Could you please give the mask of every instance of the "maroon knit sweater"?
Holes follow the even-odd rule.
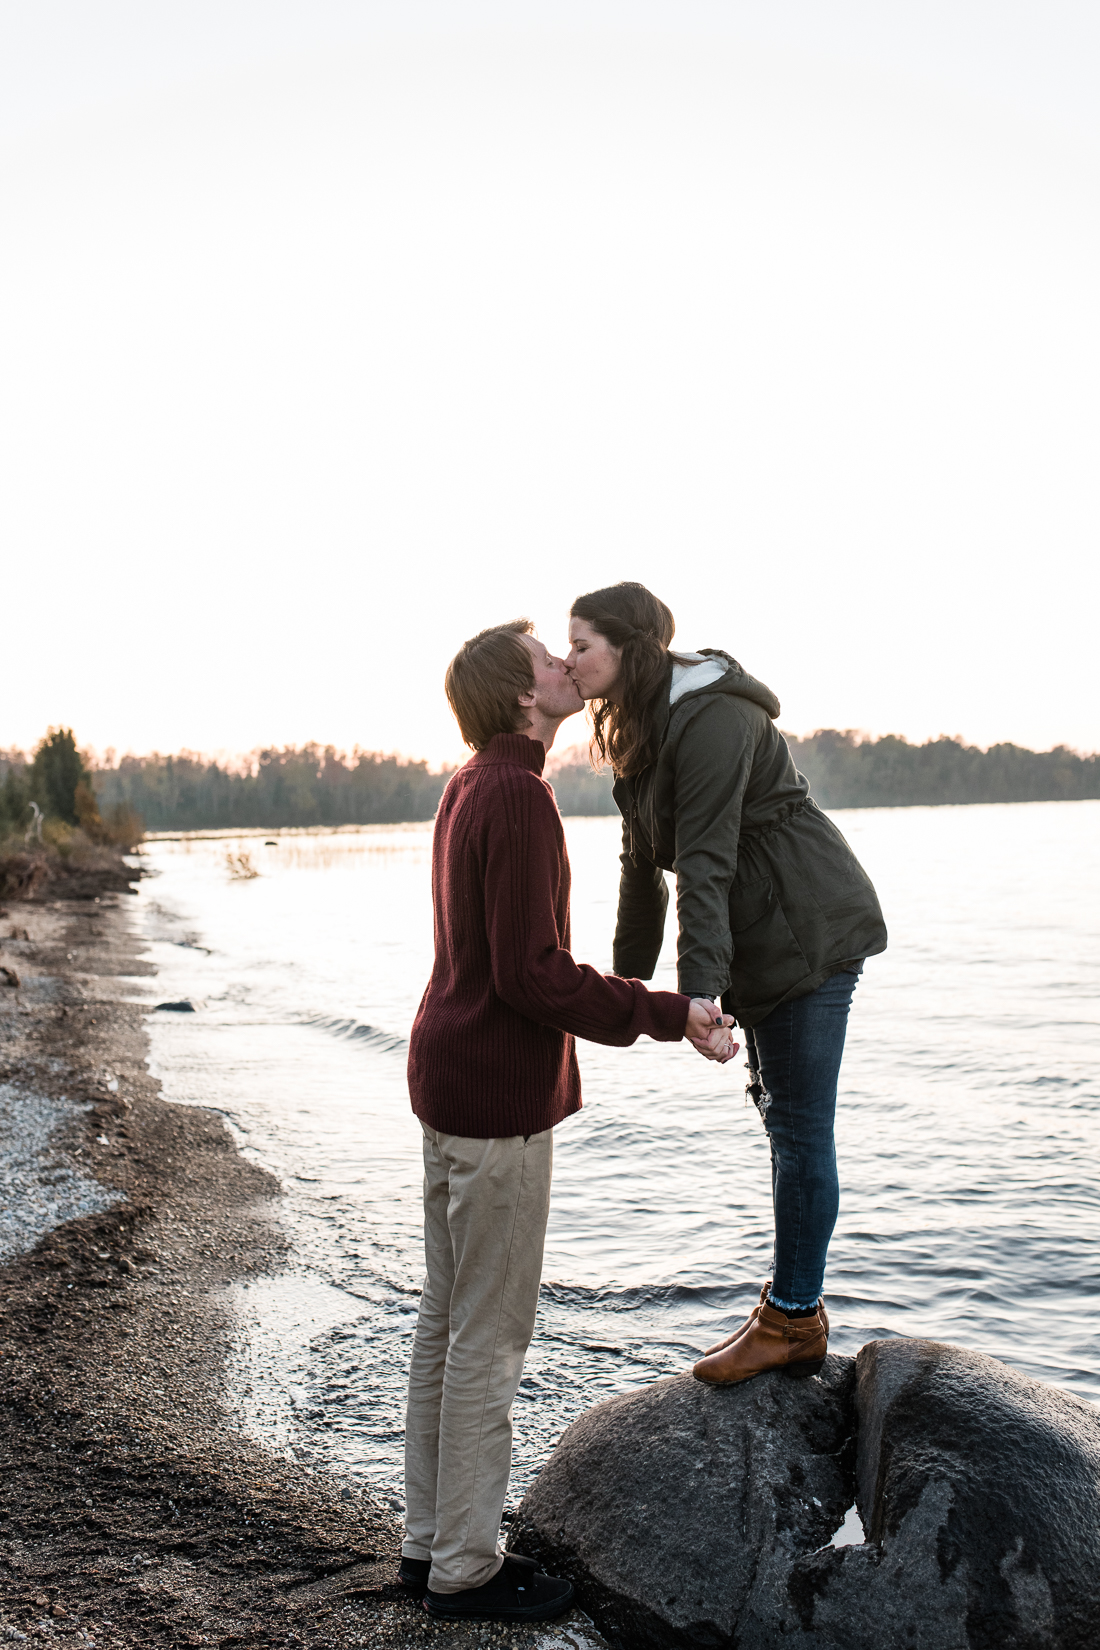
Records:
[[[684,1033],[690,999],[674,992],[648,991],[640,982],[607,976],[571,958],[569,920],[570,873],[561,820],[551,788],[541,777],[546,755],[542,744],[523,735],[497,735],[449,781],[435,823],[432,869],[436,960],[412,1030],[408,1072],[412,1109],[431,1129],[479,1139],[536,1133],[556,1125],[582,1105],[574,1036],[621,1047],[645,1033],[660,1041],[678,1041]]]

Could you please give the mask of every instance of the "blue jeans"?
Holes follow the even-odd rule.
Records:
[[[770,1142],[775,1233],[771,1297],[788,1310],[812,1306],[821,1294],[828,1246],[838,1214],[839,1194],[834,1139],[835,1101],[850,1004],[859,976],[845,970],[834,975],[812,993],[780,1006],[744,1034],[750,1073],[748,1091],[761,1115]]]

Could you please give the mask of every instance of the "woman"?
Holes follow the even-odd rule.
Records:
[[[662,943],[667,898],[664,871],[677,873],[678,989],[689,996],[716,999],[744,1028],[752,1095],[770,1140],[775,1224],[774,1272],[753,1312],[737,1332],[711,1349],[693,1369],[698,1380],[729,1385],[780,1366],[793,1376],[817,1373],[827,1350],[828,1320],[821,1295],[827,1250],[839,1206],[833,1127],[837,1083],[851,998],[865,958],[886,948],[886,932],[874,888],[840,832],[816,806],[774,721],[781,709],[775,696],[725,652],[671,653],[675,624],[670,610],[642,585],[628,581],[581,596],[571,608],[569,669],[593,712],[593,752],[613,767],[615,799],[625,821],[613,969],[621,976],[651,979]]]

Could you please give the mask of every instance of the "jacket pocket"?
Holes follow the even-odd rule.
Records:
[[[762,877],[742,884],[735,884],[730,892],[729,907],[730,932],[738,935],[755,923],[764,915],[773,900],[771,878]]]
[[[811,972],[805,955],[767,876],[733,886],[729,902],[730,929],[733,945],[731,984],[736,1000],[742,1003],[778,1001]]]

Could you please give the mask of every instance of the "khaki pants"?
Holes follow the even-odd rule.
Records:
[[[405,1443],[406,1521],[402,1555],[432,1562],[429,1586],[442,1594],[480,1586],[501,1568],[500,1519],[511,1466],[512,1410],[536,1316],[552,1170],[552,1130],[527,1137],[477,1139],[441,1134],[424,1127],[426,1276],[411,1361]]]

